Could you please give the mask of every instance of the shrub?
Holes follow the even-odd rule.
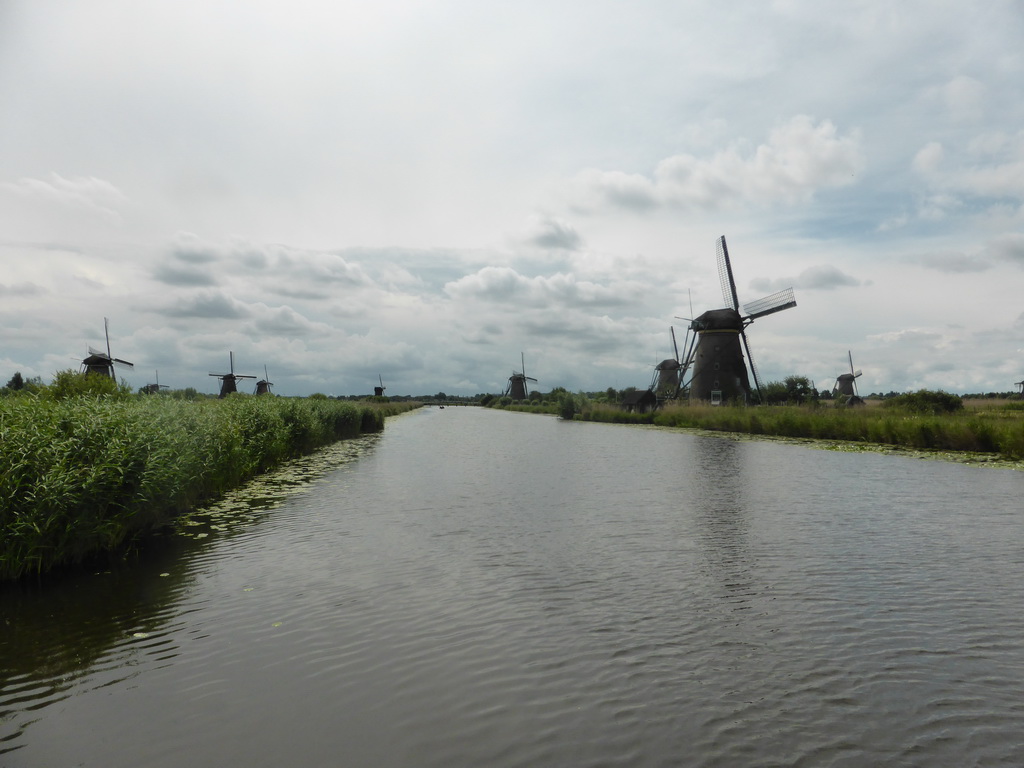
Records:
[[[69,369],[57,372],[52,383],[42,391],[42,396],[47,399],[62,400],[78,397],[97,397],[106,396],[118,399],[127,399],[133,395],[131,388],[107,376],[93,372],[82,374]]]
[[[916,392],[903,394],[884,400],[883,406],[889,408],[897,408],[916,413],[932,414],[953,413],[963,409],[963,400],[959,396],[941,391],[932,391],[923,389]]]

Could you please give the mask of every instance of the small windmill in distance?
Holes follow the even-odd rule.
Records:
[[[267,371],[267,367],[265,364],[265,378],[257,381],[254,393],[256,395],[273,394],[270,387],[274,384],[269,381],[269,375]]]
[[[236,384],[239,379],[256,379],[256,376],[248,375],[236,375],[234,372],[233,352],[229,351],[229,373],[221,374],[212,372],[208,375],[218,377],[221,381],[221,387],[219,397],[222,398],[231,393],[237,392],[237,386]]]
[[[154,394],[158,393],[160,389],[165,388],[169,388],[168,385],[161,385],[159,382],[159,375],[158,370],[155,370],[156,383],[147,384],[144,390],[145,393],[150,394]]]
[[[674,331],[674,327],[670,327],[670,332],[674,353],[674,357],[662,361],[655,367],[655,371],[650,388],[655,394],[659,403],[677,398],[681,389],[682,381],[681,375],[684,369],[681,361]]]
[[[538,382],[535,378],[526,376],[525,369],[525,358],[523,353],[521,353],[522,373],[514,371],[508,381],[508,385],[505,391],[504,395],[509,396],[514,400],[526,400],[529,395],[527,381]]]
[[[860,398],[857,390],[856,379],[864,373],[860,370],[854,370],[852,359],[852,352],[848,350],[848,356],[850,368],[850,372],[841,374],[837,378],[832,391],[833,395],[843,395],[848,396],[847,405],[865,405],[864,400]]]
[[[378,379],[379,378],[380,385],[375,387],[374,388],[374,397],[383,397],[386,388],[383,384],[382,377],[379,373]]]
[[[81,363],[81,374],[88,374],[93,373],[108,377],[116,381],[114,369],[115,364],[129,368],[133,368],[133,363],[117,358],[113,358],[110,351],[109,324],[108,318],[104,317],[104,325],[106,344],[106,352],[88,347],[89,355]]]

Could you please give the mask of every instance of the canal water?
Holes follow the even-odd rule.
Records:
[[[389,420],[385,433],[348,442],[198,517],[134,561],[105,570],[0,591],[0,767],[355,766],[1021,766],[1024,758],[1024,472],[889,455],[833,452],[792,444],[580,422],[473,408],[424,409]]]

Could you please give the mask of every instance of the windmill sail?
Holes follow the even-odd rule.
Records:
[[[796,306],[793,288],[788,288],[744,305],[744,309],[750,322],[754,319],[788,309]]]

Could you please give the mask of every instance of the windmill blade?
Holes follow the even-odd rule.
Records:
[[[740,333],[741,337],[747,356],[753,376],[755,385],[757,392],[758,401],[761,402],[762,398],[760,386],[760,381],[758,371],[748,343],[745,331],[741,330]]]
[[[133,363],[127,361],[122,359],[114,358],[110,361],[128,368],[132,368],[134,367]]]
[[[852,374],[854,378],[860,377],[863,372],[859,369]]]
[[[233,355],[233,351],[229,351],[229,367],[232,374],[234,373]]]
[[[736,289],[726,242],[724,234],[717,240],[718,270],[724,299],[726,306],[734,310],[739,310],[739,304]]]
[[[674,327],[670,326],[670,332],[672,340],[673,347],[674,353],[674,358],[677,362],[679,359],[679,352],[674,331]]]
[[[852,351],[848,351],[848,356],[851,374],[854,374],[854,366],[852,360]]]
[[[788,309],[797,306],[792,288],[788,288],[744,305],[744,311],[750,321],[760,317]]]
[[[106,359],[110,359],[108,354],[100,350],[95,349],[90,345],[88,349],[90,355],[100,357]]]
[[[110,347],[109,334],[109,322],[108,318],[104,317],[104,323],[105,335],[107,351],[107,358],[110,359],[112,358]]]
[[[524,377],[526,381],[528,381],[537,382],[538,380],[534,378],[530,377]]]

